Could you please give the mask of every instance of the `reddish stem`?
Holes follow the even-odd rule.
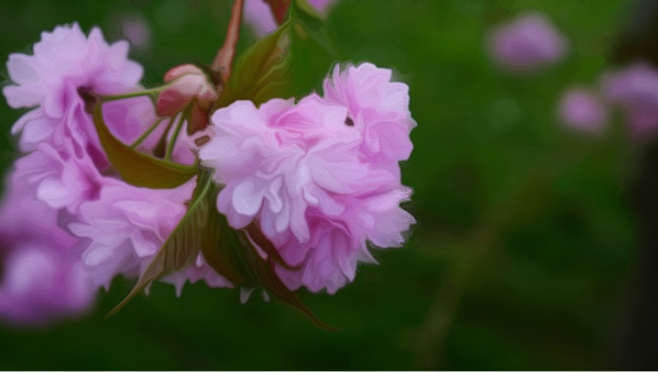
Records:
[[[239,34],[244,0],[235,0],[231,12],[231,16],[224,44],[219,50],[215,58],[212,63],[211,68],[215,71],[219,72],[223,82],[227,82],[230,76],[232,63],[235,53],[235,47],[239,38]]]
[[[278,24],[281,25],[285,20],[288,8],[291,0],[265,0],[268,2]]]

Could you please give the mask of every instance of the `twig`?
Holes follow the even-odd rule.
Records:
[[[224,83],[227,82],[230,76],[232,63],[235,53],[235,47],[239,38],[239,34],[242,15],[242,11],[244,0],[235,0],[231,12],[231,17],[228,28],[226,37],[223,46],[219,49],[217,54],[210,67],[215,71],[220,73],[221,78]]]

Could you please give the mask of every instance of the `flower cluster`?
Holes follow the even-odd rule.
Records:
[[[7,67],[14,85],[5,86],[3,93],[13,108],[32,108],[13,127],[12,132],[20,135],[20,149],[27,153],[15,163],[0,212],[0,236],[4,242],[1,255],[5,266],[0,298],[0,312],[10,319],[30,321],[45,320],[49,317],[84,310],[90,303],[99,286],[107,287],[117,274],[135,278],[145,268],[185,212],[185,204],[194,189],[194,180],[174,190],[153,190],[132,186],[118,178],[112,171],[80,92],[85,91],[108,95],[129,93],[142,89],[138,85],[143,70],[140,65],[127,59],[128,46],[125,41],[108,45],[97,28],[86,37],[77,24],[57,27],[52,33],[43,33],[41,41],[34,45],[34,55],[11,54]],[[107,103],[104,108],[106,122],[116,137],[127,142],[134,140],[157,118],[149,101],[145,96]],[[184,282],[205,279],[212,286],[230,285],[207,266],[200,257],[195,268],[166,278],[180,288]],[[182,140],[173,157],[184,158],[192,155]],[[142,146],[147,150],[157,141],[147,139]]]
[[[658,132],[658,71],[646,63],[639,62],[617,70],[607,72],[601,75],[596,89],[578,88],[567,89],[560,101],[560,118],[572,128],[594,134],[601,133],[605,128],[609,109],[617,107],[622,111],[630,136],[635,139],[641,139]]]
[[[100,287],[107,289],[117,275],[140,280],[128,299],[155,279],[174,284],[179,295],[185,282],[203,281],[212,287],[244,287],[245,293],[260,285],[280,295],[304,286],[314,292],[325,290],[332,294],[355,278],[358,261],[376,262],[369,252],[369,246],[400,247],[414,218],[399,205],[410,199],[411,189],[402,185],[399,162],[408,159],[413,148],[408,134],[416,126],[409,111],[408,86],[392,80],[392,72],[367,63],[335,69],[325,82],[322,96],[314,93],[298,101],[275,98],[257,107],[252,101],[239,101],[217,108],[226,75],[190,64],[174,67],[165,74],[163,86],[149,89],[139,86],[143,67],[127,58],[128,44],[124,41],[108,45],[97,28],[86,37],[77,24],[57,27],[34,46],[34,55],[12,54],[7,65],[12,83],[2,90],[11,107],[30,109],[11,129],[18,136],[22,154],[9,175],[6,194],[0,205],[0,254],[3,276],[0,285],[0,316],[16,322],[42,322],[88,309]],[[262,250],[261,259],[223,272],[223,251],[238,256],[252,253],[248,249]],[[206,246],[220,241],[194,236],[218,231],[245,238],[221,248]],[[238,271],[254,278],[265,272],[269,281],[242,281]],[[217,194],[216,210],[206,202]],[[214,186],[208,174],[208,167],[214,170]],[[157,174],[151,180],[143,174]]]
[[[592,135],[600,134],[605,131],[609,108],[619,107],[624,114],[631,137],[636,139],[643,138],[658,131],[658,71],[646,63],[636,62],[626,67],[613,71],[608,71],[599,77],[598,87],[592,88],[578,85],[566,88],[558,102],[557,113],[561,121],[572,129]],[[567,39],[559,32],[546,15],[535,11],[523,13],[510,21],[494,28],[489,34],[487,47],[493,60],[508,71],[520,73],[536,72],[561,60],[568,50]]]
[[[392,72],[367,63],[356,67],[350,66],[340,72],[338,65],[324,86],[324,97],[313,94],[298,101],[274,99],[258,107],[248,101],[240,101],[213,114],[210,140],[198,152],[203,164],[216,169],[216,181],[227,186],[219,194],[217,206],[234,228],[242,228],[255,220],[277,248],[288,265],[301,268],[293,271],[278,267],[278,273],[290,288],[305,286],[312,291],[326,290],[331,294],[354,278],[357,261],[374,262],[368,251],[367,240],[380,247],[397,247],[405,241],[402,235],[415,220],[399,205],[410,197],[410,189],[401,185],[399,162],[408,158],[412,149],[408,134],[415,125],[408,108],[408,93],[406,84],[390,82]]]

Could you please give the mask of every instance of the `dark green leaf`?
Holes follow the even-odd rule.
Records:
[[[157,189],[166,188],[174,188],[183,184],[193,177],[197,172],[197,166],[185,166],[161,159],[156,158],[140,152],[124,144],[112,135],[104,121],[102,111],[102,103],[97,100],[92,107],[92,115],[95,127],[104,150],[111,164],[118,172],[124,181],[132,185]]]
[[[217,107],[224,107],[237,100],[248,99],[258,104],[280,95],[290,84],[291,75],[289,71],[290,67],[287,61],[290,49],[290,23],[287,22],[276,31],[258,42],[246,51],[238,60],[229,81],[222,92]]]
[[[197,185],[187,212],[141,276],[135,286],[125,299],[109,312],[108,316],[115,314],[150,283],[162,276],[183,268],[192,263],[204,244],[214,244],[215,242],[208,240],[209,232],[216,230],[215,222],[208,218],[214,215],[212,211],[216,210],[214,203],[209,203],[209,197],[215,189],[210,172],[201,171],[197,179]]]
[[[275,273],[275,256],[277,257],[276,261],[283,261],[278,253],[272,254],[275,249],[260,232],[255,240],[248,231],[253,232],[260,228],[253,223],[244,230],[235,230],[230,227],[225,217],[218,212],[214,211],[215,219],[219,222],[216,231],[223,231],[216,234],[225,236],[221,245],[203,245],[202,252],[207,262],[220,274],[228,278],[227,272],[232,276],[236,276],[232,281],[234,285],[249,288],[261,287],[273,294],[276,298],[306,314],[315,324],[326,329],[335,329],[321,321],[299,300],[293,292],[288,289]],[[272,249],[266,248],[270,253],[266,259],[262,258],[252,243],[257,242],[260,248],[270,245]]]
[[[229,226],[225,216],[217,211],[216,204],[219,188],[212,180],[212,172],[202,169],[199,173],[196,188],[186,214],[142,275],[135,286],[125,299],[109,312],[108,316],[115,314],[150,283],[168,274],[189,266],[201,251],[208,265],[228,280],[236,287],[254,288],[263,287],[280,300],[302,311],[320,326],[327,329],[332,329],[322,322],[283,284],[274,271],[274,264],[276,263],[290,270],[296,269],[285,263],[274,246],[265,237],[256,223],[252,223],[244,230],[235,230]],[[267,253],[268,257],[264,259],[260,256],[254,244]]]
[[[218,212],[214,206],[218,192],[215,186],[211,185],[212,190],[205,194],[206,203],[211,206],[207,220],[209,221],[207,229],[197,230],[197,238],[203,242],[200,249],[207,263],[220,274],[232,282],[235,287],[255,288],[262,287],[271,293],[279,300],[300,310],[319,326],[326,329],[334,329],[319,320],[283,283],[275,273],[275,263],[292,270],[296,270],[284,262],[276,249],[261,232],[260,228],[256,223],[252,223],[243,230],[236,230],[230,227],[225,216]],[[265,260],[260,256],[254,243],[269,255]]]
[[[292,2],[289,19],[274,32],[252,46],[238,59],[232,75],[215,107],[224,107],[237,100],[251,100],[257,105],[273,98],[301,97],[320,87],[332,64],[337,58],[337,53],[320,19],[298,7],[297,2]]]
[[[256,277],[260,285],[281,301],[301,311],[311,319],[318,326],[327,330],[336,330],[336,328],[323,323],[312,311],[301,302],[293,292],[289,290],[276,274],[274,270],[274,262],[268,258],[272,257],[269,255],[267,260],[262,259],[256,250],[251,246],[245,246],[243,249],[245,259],[251,270]],[[246,234],[243,230],[241,233]]]
[[[276,264],[285,268],[289,270],[295,270],[299,267],[293,267],[287,264],[281,256],[279,252],[263,233],[259,225],[255,222],[247,226],[245,229],[251,241],[264,251]]]

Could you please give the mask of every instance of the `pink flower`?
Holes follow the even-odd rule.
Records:
[[[137,90],[142,67],[126,59],[127,43],[106,44],[98,30],[94,29],[87,39],[76,24],[70,27],[58,27],[52,34],[43,33],[43,40],[35,45],[33,56],[13,54],[8,64],[11,78],[17,85],[5,87],[4,93],[12,107],[38,106],[21,118],[14,126],[14,133],[22,130],[21,149],[31,152],[16,162],[16,170],[11,177],[10,192],[0,211],[0,219],[7,233],[0,229],[0,236],[7,236],[4,273],[10,273],[0,285],[0,316],[11,318],[20,317],[13,312],[24,311],[26,321],[49,320],[48,313],[79,311],[87,306],[99,286],[107,286],[115,275],[138,276],[184,214],[186,201],[190,198],[195,179],[175,190],[151,190],[130,186],[114,175],[101,146],[94,125],[79,91],[88,90],[102,94],[123,94]],[[110,130],[123,142],[132,142],[156,120],[155,110],[146,96],[103,104],[104,116]],[[212,286],[228,285],[225,280],[212,272],[199,257],[195,266],[166,278],[180,288],[185,281],[205,280]],[[187,163],[192,156],[187,138],[183,137],[175,144],[174,159]],[[142,145],[142,150],[151,151],[158,139],[148,138]],[[23,234],[30,239],[15,238],[13,234]],[[32,305],[43,308],[29,310]],[[13,300],[17,306],[6,305]]]
[[[547,17],[540,13],[530,12],[521,15],[510,22],[494,29],[489,36],[488,45],[491,54],[495,61],[507,69],[521,72],[532,71],[555,64],[565,56],[568,48],[566,39],[559,33]]]
[[[324,87],[324,96],[327,101],[338,104],[348,108],[349,116],[346,120],[346,125],[351,126],[361,134],[361,151],[368,156],[375,165],[390,166],[394,172],[398,167],[396,162],[408,159],[413,147],[409,137],[410,132],[416,125],[409,110],[409,102],[408,85],[398,82],[391,82],[392,74],[391,70],[379,68],[370,63],[364,63],[358,66],[348,66],[342,72],[337,64],[331,77],[325,80]]]
[[[234,228],[241,228],[253,221],[258,221],[264,233],[277,247],[288,264],[303,267],[297,272],[288,272],[280,267],[276,270],[289,287],[294,288],[304,285],[315,292],[325,288],[332,293],[354,278],[357,261],[373,261],[368,252],[366,240],[385,248],[399,246],[405,241],[402,235],[415,220],[398,205],[409,198],[410,190],[400,184],[399,160],[406,159],[411,151],[409,131],[415,124],[409,115],[407,89],[404,84],[390,82],[390,71],[377,69],[372,64],[347,69],[345,74],[334,73],[333,84],[327,83],[327,100],[312,94],[294,105],[292,101],[272,100],[257,108],[249,101],[239,101],[212,115],[211,140],[198,151],[204,165],[217,169],[214,179],[225,186],[218,198],[218,210],[226,215]],[[402,135],[406,138],[393,138]]]
[[[196,182],[189,182],[175,189],[165,189],[157,190],[133,187],[122,182],[118,181],[104,186],[98,199],[87,202],[81,206],[78,221],[68,224],[74,235],[85,239],[82,252],[82,263],[94,285],[108,287],[113,277],[119,273],[127,277],[136,277],[144,271],[164,242],[186,212],[184,202],[189,201]],[[187,277],[182,274],[169,278],[177,287],[179,293]],[[228,283],[216,274],[208,277],[215,286],[228,286]],[[207,271],[213,271],[200,260],[195,268]],[[192,269],[193,279],[199,280],[199,274]]]
[[[82,312],[90,306],[96,289],[88,284],[75,250],[78,240],[61,228],[59,222],[67,220],[71,217],[60,213],[36,198],[39,184],[33,181],[34,175],[43,170],[43,156],[36,151],[19,160],[10,175],[0,212],[0,255],[2,259],[3,273],[0,283],[0,317],[14,322],[39,324],[65,316]]]
[[[262,38],[276,30],[278,25],[270,6],[266,0],[245,0],[244,9],[244,21],[250,26],[252,30],[258,38]],[[337,2],[337,0],[309,0],[308,2],[320,15],[325,16],[327,15],[333,4]]]
[[[569,126],[575,129],[591,133],[600,133],[604,128],[607,117],[607,110],[596,95],[588,90],[580,88],[572,88],[565,92],[562,97],[559,106],[559,114],[562,121]]]
[[[77,87],[86,86],[93,87],[98,93],[111,94],[122,87],[133,87],[138,83],[142,73],[142,66],[127,59],[128,43],[123,41],[108,45],[103,39],[101,32],[98,28],[94,28],[87,38],[76,23],[69,26],[58,26],[52,33],[42,32],[42,40],[34,45],[34,56],[16,53],[9,56],[8,69],[10,79],[18,85],[8,85],[3,90],[10,106],[15,108],[41,106],[49,116],[60,117],[64,116],[63,102],[69,99],[75,99]]]
[[[8,245],[9,249],[3,256],[5,269],[0,288],[0,316],[14,322],[39,324],[65,316],[79,313],[88,309],[95,291],[90,290],[85,281],[84,271],[78,263],[68,258],[61,243],[48,235],[25,231],[25,235],[16,241],[3,241],[3,245]]]
[[[623,109],[630,131],[636,136],[643,136],[655,132],[658,128],[658,71],[645,63],[637,63],[624,69],[606,74],[602,79],[602,88],[606,100],[610,103],[618,105]]]
[[[258,38],[262,38],[276,30],[278,25],[268,3],[264,0],[245,0],[243,14],[245,23],[247,23]]]
[[[100,30],[95,27],[87,38],[76,23],[70,26],[59,26],[51,33],[42,32],[42,40],[34,45],[34,55],[11,54],[7,66],[11,80],[18,85],[8,85],[2,90],[11,107],[36,107],[21,118],[12,128],[12,133],[22,132],[20,143],[23,151],[33,151],[38,143],[48,142],[59,151],[64,151],[78,158],[85,152],[99,169],[105,169],[108,164],[102,150],[91,119],[85,108],[85,103],[78,93],[80,89],[88,90],[100,94],[120,94],[136,90],[142,74],[142,66],[127,59],[128,42],[122,41],[110,45],[105,42]]]

